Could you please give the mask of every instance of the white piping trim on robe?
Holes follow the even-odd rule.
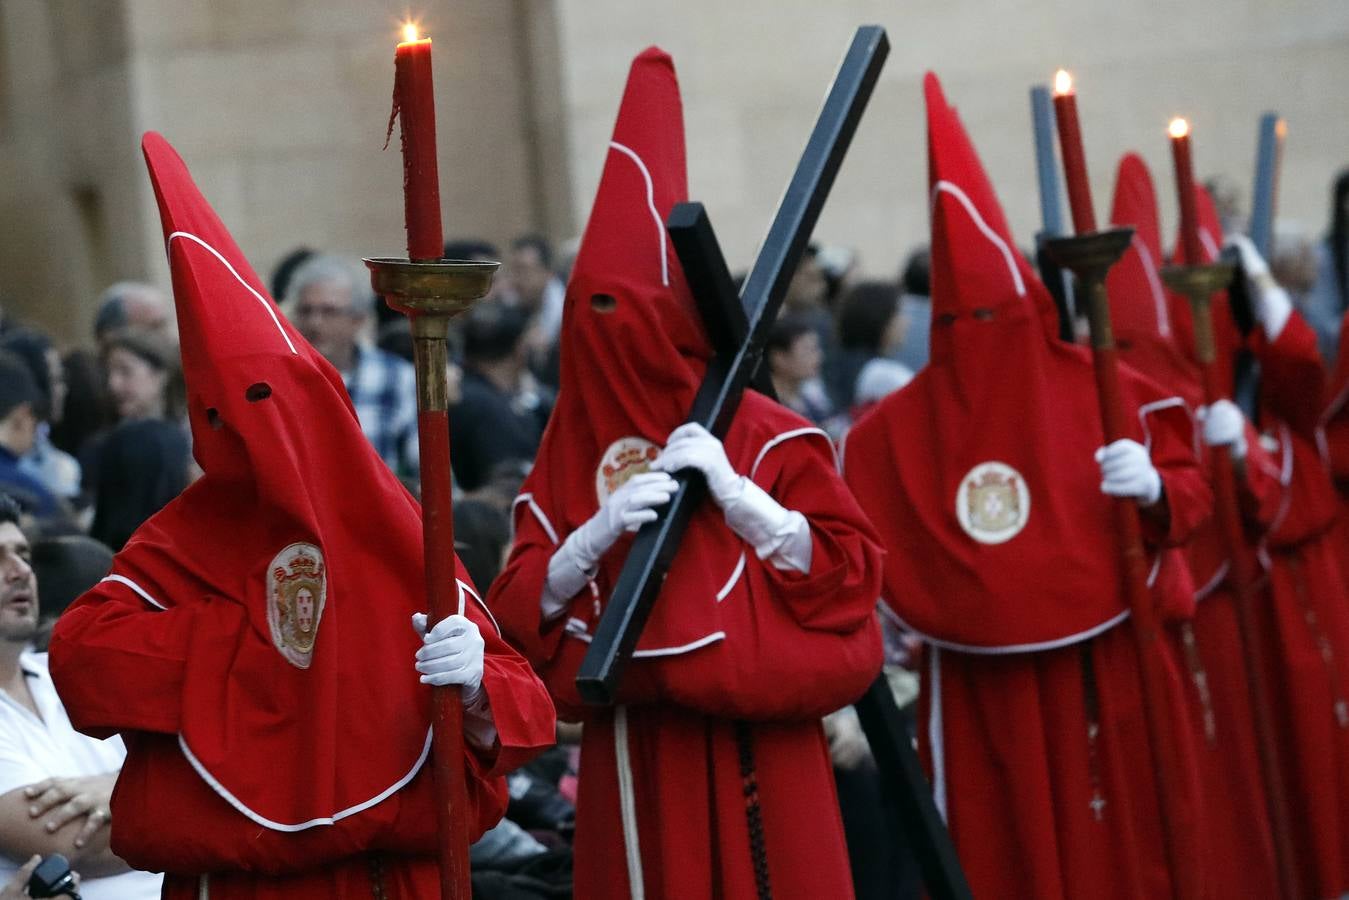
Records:
[[[725,639],[726,635],[725,631],[716,631],[695,640],[679,646],[641,650],[635,650],[632,655],[635,658],[644,658],[679,655],[701,648]],[[593,637],[586,629],[585,623],[581,620],[576,618],[570,618],[563,628],[567,634],[587,644],[593,642]]]
[[[260,294],[242,278],[230,262],[218,251],[208,243],[196,235],[186,232],[176,231],[170,234],[166,242],[166,248],[176,238],[181,237],[196,243],[204,248],[219,260],[240,284],[255,297],[269,315],[273,323],[285,341],[292,354],[298,355],[296,348],[280,322],[273,306]]]
[[[934,212],[939,193],[944,191],[954,196],[966,211],[983,235],[999,248],[1007,264],[1019,297],[1026,297],[1025,285],[1016,263],[1016,258],[1004,239],[993,229],[989,226],[965,192],[957,185],[947,180],[939,180],[932,188],[930,200],[930,217]]]
[[[1291,483],[1293,473],[1294,457],[1290,433],[1287,425],[1281,425],[1279,433],[1279,440],[1282,457],[1279,475],[1279,482],[1283,489],[1279,507],[1265,534],[1273,533],[1282,523],[1291,508],[1292,492],[1288,489]]]
[[[1196,602],[1204,599],[1212,593],[1222,582],[1226,577],[1230,569],[1231,560],[1224,560],[1207,583],[1195,591],[1194,597]]]
[[[1131,240],[1132,247],[1139,253],[1154,302],[1157,321],[1157,329],[1160,336],[1169,338],[1172,333],[1166,295],[1155,263],[1145,242],[1135,233]]]
[[[100,583],[119,583],[129,588],[146,602],[162,611],[169,609],[154,598],[142,587],[127,577],[116,574],[110,574],[100,580]]]
[[[1192,444],[1196,457],[1199,457],[1202,451],[1198,424],[1194,413],[1183,399],[1177,396],[1173,396],[1141,405],[1138,409],[1137,413],[1145,438],[1144,445],[1147,449],[1151,450],[1152,436],[1151,431],[1148,425],[1148,415],[1166,409],[1177,407],[1181,407],[1190,419]]]
[[[940,656],[940,647],[930,645],[930,686],[932,694],[929,705],[928,730],[929,745],[931,750],[933,771],[933,795],[934,803],[944,822],[947,820],[947,789],[944,754],[943,719]]]
[[[937,647],[963,653],[978,655],[999,655],[1050,650],[1068,646],[1092,638],[1109,630],[1128,618],[1131,612],[1127,609],[1105,621],[1082,631],[1065,637],[1043,642],[1029,643],[991,647],[965,644],[936,638],[915,628],[896,613],[895,618],[904,628],[919,636],[923,641]]]
[[[340,820],[368,809],[383,801],[409,783],[423,767],[429,755],[431,747],[431,732],[429,728],[423,748],[419,757],[410,771],[395,783],[372,798],[324,817],[317,817],[301,823],[282,823],[269,819],[254,811],[237,798],[216,779],[210,773],[192,752],[183,735],[179,734],[178,744],[183,755],[209,787],[247,818],[268,829],[281,832],[294,833],[318,826],[332,825]]]
[[[534,493],[525,493],[516,497],[511,507],[513,507],[523,502],[528,504],[530,510],[555,546],[561,543],[557,533],[554,527],[534,498]]]
[[[644,877],[642,866],[631,762],[628,740],[627,707],[619,704],[615,707],[614,720],[615,749],[621,820],[628,878],[632,900],[644,900]]]
[[[747,559],[747,555],[743,550],[740,555],[738,563],[728,581],[718,592],[716,596],[718,604],[729,594],[741,577],[745,569]]]
[[[654,190],[652,177],[648,168],[640,156],[630,148],[616,141],[610,141],[610,147],[629,157],[638,167],[645,182],[646,192],[646,204],[655,224],[659,238],[662,285],[669,287],[668,257],[666,247],[667,236],[664,223],[654,203]]]

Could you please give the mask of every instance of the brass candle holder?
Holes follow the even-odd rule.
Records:
[[[370,269],[372,287],[391,308],[408,316],[414,342],[414,363],[417,373],[419,411],[445,410],[448,385],[446,373],[448,328],[450,320],[466,312],[489,293],[495,275],[500,266],[499,262],[450,260],[414,261],[403,258],[367,258],[362,261]]]
[[[1211,301],[1213,294],[1224,289],[1230,284],[1235,273],[1235,266],[1224,261],[1198,265],[1177,265],[1164,267],[1160,273],[1163,281],[1168,288],[1187,297],[1192,311],[1196,358],[1202,367],[1208,367],[1215,362],[1216,357],[1212,319]]]
[[[427,629],[460,611],[453,524],[448,409],[448,327],[451,319],[465,312],[489,293],[499,262],[370,258],[363,260],[371,272],[372,287],[394,309],[410,317],[417,391],[424,559],[428,608]],[[458,686],[445,686],[432,689],[432,758],[437,820],[441,840],[439,849],[441,900],[471,900],[469,845],[471,833],[464,756],[462,693]]]
[[[1081,235],[1051,238],[1046,241],[1046,252],[1059,266],[1073,272],[1077,279],[1082,301],[1087,313],[1092,348],[1096,350],[1114,349],[1114,341],[1105,286],[1105,278],[1108,271],[1127,251],[1135,231],[1131,228],[1113,228]]]

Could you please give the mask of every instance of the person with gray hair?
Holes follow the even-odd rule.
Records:
[[[282,307],[304,337],[340,372],[364,432],[383,460],[399,476],[415,476],[418,472],[417,416],[415,374],[412,364],[367,342],[366,334],[375,298],[362,272],[349,260],[332,254],[317,254],[300,265],[291,276]]]
[[[149,284],[133,281],[122,281],[111,285],[100,295],[94,325],[94,336],[100,347],[107,336],[129,326],[151,331],[172,331],[172,315],[168,299],[161,290]]]

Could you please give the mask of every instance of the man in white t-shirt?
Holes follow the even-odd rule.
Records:
[[[39,613],[36,579],[29,562],[31,547],[18,525],[19,508],[11,498],[0,493],[0,883],[10,878],[22,863],[35,854],[63,853],[82,878],[80,893],[87,900],[148,900],[159,897],[162,875],[133,871],[109,849],[110,826],[109,799],[126,751],[118,736],[102,742],[77,733],[72,727],[48,673],[46,654],[33,653],[28,647],[37,630]]]

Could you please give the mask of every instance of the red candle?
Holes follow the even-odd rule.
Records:
[[[1054,103],[1059,139],[1072,218],[1075,232],[1081,234],[1095,231],[1096,227],[1088,176],[1071,76],[1061,68],[1055,75]]]
[[[409,257],[414,260],[439,260],[443,254],[443,239],[440,212],[434,101],[431,61],[431,42],[430,38],[418,39],[416,26],[409,24],[404,27],[405,41],[397,44],[395,60],[396,70],[394,94],[395,108],[400,121],[404,171],[405,215]]]
[[[1200,242],[1188,122],[1181,117],[1172,120],[1169,126],[1180,214],[1181,247],[1184,263],[1192,265],[1200,264],[1206,261]]]

